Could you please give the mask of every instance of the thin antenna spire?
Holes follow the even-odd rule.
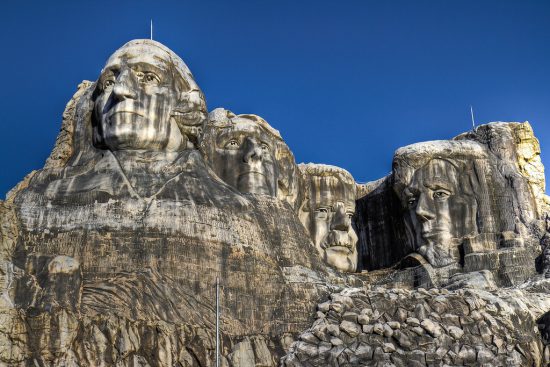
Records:
[[[475,129],[475,122],[473,108],[471,104],[470,107],[471,117],[472,123],[472,127],[474,131]]]
[[[151,18],[150,23],[150,39],[153,40],[153,22]]]

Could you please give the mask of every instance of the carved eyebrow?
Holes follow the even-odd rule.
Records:
[[[235,131],[236,130],[232,130],[228,131],[222,132],[216,137],[216,143],[221,143],[226,142],[231,139],[239,139],[244,135],[243,132]]]
[[[119,65],[111,65],[108,67],[103,69],[100,75],[100,78],[106,75],[113,75],[118,69],[119,71]]]
[[[99,85],[102,89],[103,86],[102,85],[105,81],[107,79],[115,77],[115,73],[116,69],[113,70],[113,68],[107,68],[109,69],[104,69],[99,76],[97,82],[98,80]]]
[[[240,138],[244,137],[251,136],[259,137],[258,141],[265,142],[266,142],[262,137],[261,135],[255,133],[255,131],[247,130],[246,131],[231,129],[224,129],[227,131],[220,132],[216,139],[217,143],[218,142],[226,140],[233,138]]]
[[[446,190],[450,192],[452,192],[453,191],[451,186],[450,183],[440,180],[434,179],[436,180],[425,180],[424,182],[424,186],[433,190],[440,189]]]
[[[403,192],[405,196],[412,197],[410,196],[415,196],[419,194],[419,190],[415,187],[406,187]]]
[[[132,67],[137,68],[141,71],[157,72],[167,72],[168,70],[167,68],[162,65],[153,65],[149,63],[139,62],[136,63],[130,63],[128,64]]]
[[[259,143],[261,144],[265,144],[266,145],[270,148],[274,147],[273,146],[273,144],[266,139],[260,139]]]

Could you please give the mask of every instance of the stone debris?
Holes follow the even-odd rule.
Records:
[[[404,366],[527,366],[533,365],[540,366],[546,352],[538,334],[535,315],[512,306],[504,295],[473,290],[441,291],[435,289],[423,290],[384,289],[364,289],[355,293],[347,303],[347,312],[354,312],[360,315],[373,315],[372,319],[358,317],[355,327],[341,315],[334,319],[318,319],[314,322],[326,323],[327,337],[329,327],[339,327],[347,336],[334,343],[330,353],[325,348],[322,354],[306,355],[300,351],[302,341],[292,345],[289,352],[281,361],[283,366],[290,366],[297,361],[303,366],[377,366],[381,365]],[[434,309],[443,307],[446,313],[434,318],[435,314],[425,312],[426,319],[418,319],[419,309]],[[338,353],[345,353],[346,349],[353,352],[353,358],[345,359],[329,358]],[[332,294],[329,302],[340,303],[340,295]],[[311,350],[319,347],[322,343],[314,339]],[[403,312],[407,315],[403,322],[397,321],[396,317],[404,318]],[[504,306],[511,312],[498,312]],[[404,298],[392,297],[403,293]],[[513,320],[524,320],[518,324]],[[303,335],[311,334],[306,331]]]

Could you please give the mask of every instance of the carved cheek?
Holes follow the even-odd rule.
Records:
[[[94,107],[97,119],[98,118],[102,123],[104,120],[104,116],[106,113],[106,106],[108,102],[109,98],[109,94],[102,93],[100,96],[96,101]]]
[[[154,95],[156,98],[156,102],[158,114],[159,117],[162,116],[162,120],[168,120],[171,110],[175,107],[176,101],[174,94],[164,88],[163,88],[154,93]]]
[[[158,87],[145,86],[139,90],[138,104],[141,104],[144,113],[146,113],[149,124],[153,125],[157,130],[166,131],[168,126],[169,118],[169,113],[172,108],[172,98],[168,92]]]
[[[451,216],[451,212],[448,199],[444,201],[434,201],[434,205],[436,214],[436,220],[437,222],[440,226],[448,228],[450,230],[451,225],[452,221]]]
[[[329,232],[329,223],[330,221],[327,216],[327,219],[318,219],[314,220],[313,224],[314,230],[314,238],[315,244],[319,247],[328,234]]]
[[[278,177],[276,168],[275,164],[269,156],[268,159],[262,161],[262,167],[269,185],[272,186],[276,185],[276,184]]]
[[[215,166],[218,167],[218,173],[222,179],[231,185],[236,186],[237,179],[240,173],[240,160],[239,158],[241,155],[239,150],[227,149],[223,149],[217,148],[216,151],[215,162]]]
[[[419,244],[423,242],[421,233],[422,231],[422,226],[416,214],[415,208],[413,207],[407,210],[405,217],[406,234],[410,245],[414,248],[419,247]]]
[[[154,122],[156,118],[157,113],[155,103],[156,105],[156,100],[153,99],[152,96],[148,95],[144,93],[140,93],[139,96],[138,103],[142,105],[143,107],[143,111],[146,115],[147,120]]]
[[[451,216],[452,232],[454,237],[458,238],[478,232],[477,223],[477,203],[473,200],[467,197],[462,197],[457,195],[450,198],[449,203]]]

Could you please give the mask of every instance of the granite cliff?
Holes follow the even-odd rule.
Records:
[[[234,113],[220,107],[208,113],[205,97],[184,62],[167,47],[152,40],[133,40],[112,54],[96,82],[83,82],[65,109],[59,137],[43,168],[32,172],[0,202],[0,366],[215,366],[216,357],[215,328],[215,278],[221,282],[220,359],[223,366],[483,365],[542,366],[550,363],[550,279],[550,216],[539,144],[529,123],[490,123],[448,140],[415,144],[396,150],[391,174],[372,183],[359,184],[342,168],[312,163],[298,165],[280,133],[258,115]]]

